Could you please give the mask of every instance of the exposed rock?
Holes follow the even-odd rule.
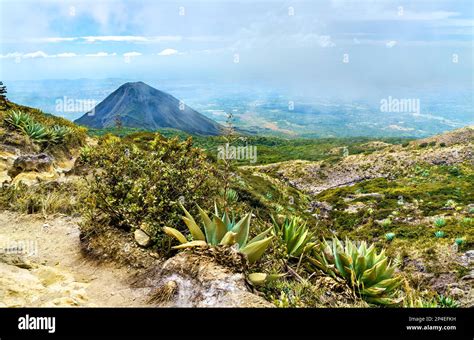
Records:
[[[320,201],[311,201],[309,205],[308,213],[309,212],[311,213],[316,211],[317,213],[313,214],[313,216],[320,218],[328,218],[329,216],[329,212],[333,210],[332,206],[326,202]]]
[[[458,300],[463,298],[465,294],[465,293],[462,289],[455,287],[453,287],[448,290],[448,295]]]
[[[13,166],[14,160],[18,157],[14,152],[4,151],[0,151],[0,171],[5,171],[9,169]]]
[[[467,266],[474,265],[474,250],[468,250],[460,257],[460,261],[462,265]]]
[[[39,152],[40,148],[39,146],[33,143],[29,137],[21,133],[17,133],[17,132],[6,129],[0,128],[0,143],[2,149],[12,151],[12,150],[19,151],[20,149],[24,152],[30,152],[32,153]]]
[[[356,213],[361,210],[366,209],[367,207],[364,203],[360,202],[355,202],[357,203],[348,206],[344,211],[344,212],[351,213],[351,214]]]
[[[196,255],[190,252],[182,252],[166,261],[162,267],[150,272],[141,280],[141,284],[155,287],[152,300],[159,302],[160,306],[181,307],[269,307],[274,306],[257,295],[252,294],[249,290],[243,273],[235,273],[230,268],[219,265],[210,257]]]
[[[36,171],[37,172],[51,172],[53,169],[53,159],[48,155],[44,153],[39,154],[20,156],[15,159],[13,166],[10,170],[10,176],[14,177],[22,172]]]
[[[134,236],[135,240],[139,245],[143,247],[147,247],[151,245],[152,241],[150,237],[142,230],[140,229],[136,229],[134,233]]]
[[[0,173],[0,186],[4,183],[9,183],[11,181],[11,177],[8,175],[7,171],[3,171],[1,172]]]
[[[21,307],[28,306],[49,307],[60,306],[64,307],[71,306],[82,306],[89,305],[85,293],[85,288],[87,284],[78,282],[68,273],[63,272],[58,269],[47,266],[32,264],[29,260],[19,257],[0,255],[0,299],[5,307]]]

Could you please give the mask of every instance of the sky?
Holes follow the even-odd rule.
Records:
[[[453,91],[473,88],[473,66],[474,4],[473,0],[413,0],[409,1],[373,0],[354,1],[332,0],[310,1],[223,1],[211,0],[189,1],[134,1],[126,0],[86,1],[58,1],[0,0],[0,80],[11,80],[99,78],[160,79],[174,81],[212,81],[240,84],[263,84],[269,87],[288,87],[301,94],[324,93],[343,97],[359,96],[382,89],[410,87],[423,88],[439,87]]]

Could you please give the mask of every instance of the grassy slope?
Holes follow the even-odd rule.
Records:
[[[350,154],[369,153],[373,150],[363,145],[373,139],[365,137],[347,138],[303,139],[305,138],[286,139],[268,136],[246,136],[246,141],[238,141],[232,145],[243,146],[248,145],[257,147],[257,162],[251,165],[266,164],[297,159],[313,161],[331,158],[337,158],[337,155],[329,155],[330,149],[347,147]],[[218,146],[226,144],[224,137],[211,137],[195,135],[191,135],[181,131],[170,129],[161,129],[156,131],[168,138],[176,136],[183,140],[192,136],[195,146],[204,148],[212,158],[216,158]],[[109,128],[105,129],[91,129],[87,132],[92,136],[102,136],[109,133],[122,137],[130,138],[137,141],[150,139],[153,132],[132,128]],[[393,144],[399,144],[406,143],[409,139],[401,138],[386,138],[377,140]],[[249,165],[249,160],[235,160],[236,164],[243,165]]]

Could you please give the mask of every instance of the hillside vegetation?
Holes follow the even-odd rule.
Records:
[[[28,124],[38,124],[46,133],[39,138],[21,123],[11,124],[11,111],[1,113],[2,135],[0,143],[4,178],[0,198],[0,207],[24,213],[65,214],[80,217],[81,243],[84,254],[99,260],[148,270],[142,281],[156,285],[152,298],[158,305],[205,305],[201,297],[209,293],[224,305],[257,306],[271,304],[281,307],[442,307],[473,306],[474,214],[473,129],[469,127],[421,141],[352,139],[286,140],[270,137],[243,136],[193,137],[167,130],[157,133],[125,129],[87,132],[74,124],[13,103],[11,109],[28,115]],[[217,159],[217,147],[226,143],[257,146],[259,163],[249,164],[248,160]],[[244,301],[231,303],[223,285],[246,291]],[[58,139],[48,139],[55,126],[68,127],[67,134]],[[182,290],[191,297],[185,304]]]

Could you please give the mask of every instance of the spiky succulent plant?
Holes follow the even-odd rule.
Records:
[[[253,263],[261,257],[271,242],[273,236],[267,237],[271,230],[270,228],[248,241],[251,217],[250,213],[246,214],[243,218],[236,222],[230,219],[227,212],[220,218],[216,207],[216,211],[212,218],[203,210],[198,206],[199,213],[204,226],[204,233],[201,229],[191,214],[182,206],[181,207],[186,215],[182,217],[192,237],[192,241],[188,241],[184,235],[175,228],[165,227],[163,232],[177,239],[181,244],[172,248],[179,249],[207,245],[211,246],[222,245],[237,246],[239,251],[247,256],[249,263]]]
[[[57,144],[62,142],[66,137],[67,135],[71,133],[71,129],[69,127],[57,125],[55,125],[49,129],[48,141],[53,144]]]
[[[44,126],[41,124],[34,121],[30,121],[20,129],[35,142],[39,143],[43,143],[49,141],[50,138],[48,129]]]
[[[438,218],[434,221],[434,225],[439,228],[445,226],[446,224],[446,222],[444,218]]]
[[[228,203],[234,203],[238,201],[238,193],[233,189],[229,189],[226,194],[226,199]]]
[[[395,266],[391,265],[383,249],[378,255],[374,245],[367,247],[366,242],[361,242],[359,246],[348,240],[342,242],[335,237],[330,241],[325,240],[317,247],[313,249],[312,256],[307,257],[313,269],[317,268],[334,278],[339,277],[343,278],[355,292],[359,296],[370,303],[385,305],[390,305],[400,303],[394,296],[401,282],[401,277],[394,276]]]
[[[33,120],[31,118],[28,114],[21,111],[15,110],[10,110],[12,111],[8,111],[4,119],[5,123],[11,127],[16,129],[20,129]]]
[[[455,308],[459,306],[459,304],[456,300],[451,297],[443,295],[439,295],[438,298],[438,306],[442,308]]]
[[[443,238],[445,235],[446,234],[442,231],[439,230],[435,232],[435,237],[438,238]]]
[[[277,237],[286,247],[287,254],[290,256],[300,257],[302,253],[309,251],[315,244],[312,240],[314,234],[309,231],[307,224],[297,217],[286,217],[281,224],[277,222],[273,216],[272,216],[274,232]]]
[[[46,143],[57,144],[63,141],[66,136],[71,133],[71,129],[65,126],[55,125],[53,127],[49,128],[40,123],[35,121],[29,114],[18,110],[10,110],[4,119],[7,125],[17,130],[22,132],[31,138],[34,142],[41,143]]]
[[[386,232],[385,237],[387,241],[392,241],[395,237],[396,236],[395,233],[391,232],[387,233]]]

